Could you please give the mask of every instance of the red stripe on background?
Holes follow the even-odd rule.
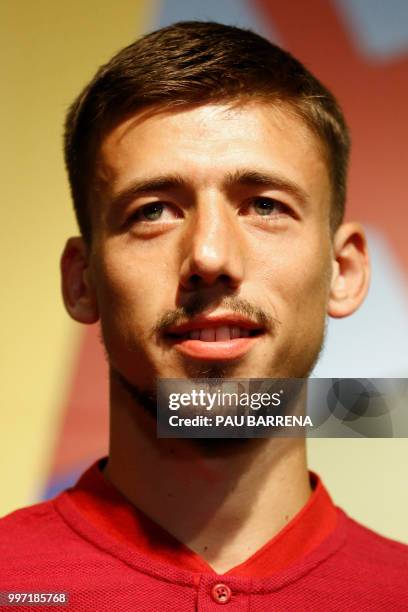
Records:
[[[109,401],[108,378],[108,371],[106,362],[98,335],[100,330],[97,325],[84,328],[84,335],[74,372],[70,389],[63,411],[64,419],[56,447],[50,474],[53,480],[68,473],[77,466],[92,462],[96,458],[107,454],[108,444],[108,405]]]

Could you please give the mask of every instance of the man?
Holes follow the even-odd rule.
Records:
[[[356,311],[366,295],[369,273],[366,241],[360,224],[343,222],[349,138],[343,116],[332,95],[293,57],[255,34],[216,23],[179,23],[151,34],[124,49],[96,74],[69,111],[66,127],[66,162],[81,236],[69,239],[62,257],[62,285],[66,309],[75,320],[88,325],[99,321],[110,367],[111,423],[109,458],[92,465],[75,487],[51,501],[16,512],[3,519],[1,589],[8,592],[65,593],[71,610],[208,611],[225,604],[227,610],[408,610],[408,548],[363,528],[334,506],[318,476],[308,473],[303,437],[212,441],[156,438],[156,381],[161,378],[307,378],[322,347],[326,316],[345,317]]]

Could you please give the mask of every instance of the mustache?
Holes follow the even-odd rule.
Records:
[[[195,294],[187,303],[173,310],[169,310],[162,315],[153,330],[153,334],[162,334],[168,327],[185,323],[197,315],[202,314],[211,306],[215,305],[231,312],[245,316],[268,332],[274,334],[281,322],[278,319],[259,307],[254,305],[245,299],[236,297],[227,297],[215,302],[202,294]]]

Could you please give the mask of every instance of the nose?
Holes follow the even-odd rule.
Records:
[[[191,291],[221,283],[231,289],[236,289],[242,283],[244,272],[243,241],[237,219],[233,210],[229,210],[225,202],[207,199],[199,204],[194,212],[186,234],[183,238],[183,259],[180,272],[180,282],[183,288]]]

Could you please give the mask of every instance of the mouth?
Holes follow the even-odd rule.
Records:
[[[257,324],[244,317],[236,315],[214,315],[206,317],[199,317],[187,323],[169,328],[165,335],[166,340],[180,353],[191,358],[211,360],[229,360],[239,358],[246,354],[259,339],[265,334],[265,330]]]

